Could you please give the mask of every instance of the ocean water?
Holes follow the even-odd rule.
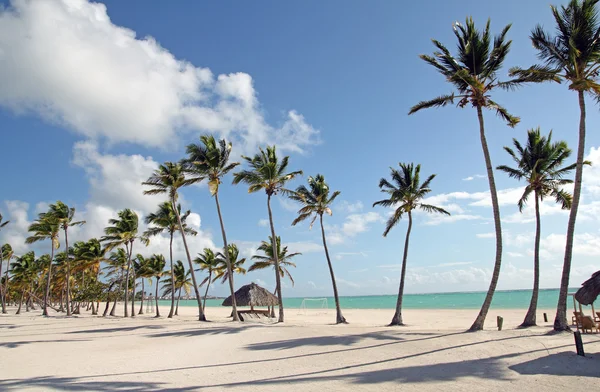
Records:
[[[403,309],[476,309],[480,308],[484,300],[486,292],[457,292],[453,293],[405,294],[403,300]],[[340,304],[342,308],[351,309],[395,309],[397,295],[373,295],[371,296],[340,296]],[[528,309],[531,297],[531,290],[513,290],[509,291],[496,291],[491,307],[498,309]],[[559,289],[545,289],[539,291],[538,308],[542,309],[555,308],[558,300]],[[284,298],[284,308],[300,308],[304,298]],[[319,308],[323,305],[321,301],[307,301],[306,308]],[[207,307],[221,306],[222,300],[209,299],[206,303]],[[181,299],[180,306],[197,306],[197,302],[193,300],[185,300]],[[333,297],[327,297],[327,306],[332,309],[335,305]],[[166,306],[170,305],[170,301],[160,300],[159,304]],[[568,302],[568,306],[572,306],[572,302]],[[577,291],[573,288],[570,292]]]

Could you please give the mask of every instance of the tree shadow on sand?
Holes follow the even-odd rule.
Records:
[[[138,330],[149,329],[155,330],[156,329],[163,329],[165,326],[157,325],[146,325],[142,326],[120,327],[112,328],[94,329],[80,330],[68,332],[70,334],[98,333],[103,333],[124,332],[130,332]]]
[[[231,327],[199,328],[190,329],[182,330],[151,334],[146,336],[152,338],[177,337],[191,337],[209,335],[223,335],[236,334],[244,331],[250,328],[261,328],[261,326],[255,325],[245,325],[247,326]]]
[[[572,352],[566,351],[538,358],[508,367],[522,375],[546,375],[571,376],[600,377],[600,353],[589,355],[585,357],[579,356]]]
[[[30,344],[53,343],[65,343],[82,342],[90,340],[80,339],[70,340],[36,340],[20,341],[4,342],[0,342],[0,348],[18,348],[18,347]]]
[[[34,388],[46,390],[73,391],[162,391],[166,390],[173,391],[188,391],[197,390],[197,387],[172,388],[165,383],[154,382],[118,381],[83,381],[76,377],[49,377],[39,377],[23,379],[14,379],[0,380],[0,390],[5,391],[18,391],[27,388]]]
[[[368,333],[352,335],[345,335],[323,336],[299,338],[286,340],[264,342],[246,345],[246,348],[250,350],[274,350],[291,349],[299,347],[314,346],[320,347],[327,346],[348,346],[353,345],[363,340],[369,339],[379,341],[384,341],[395,342],[404,341],[407,339],[385,332]]]

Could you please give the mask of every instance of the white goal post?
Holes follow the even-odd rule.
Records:
[[[304,298],[300,306],[300,310],[302,310],[305,314],[307,309],[328,309],[328,302],[327,298]]]

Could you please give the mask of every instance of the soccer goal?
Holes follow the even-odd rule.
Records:
[[[328,302],[327,298],[304,298],[300,305],[300,309],[305,315],[307,309],[318,309],[327,310],[328,308]]]

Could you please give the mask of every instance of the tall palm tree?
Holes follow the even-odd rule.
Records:
[[[586,93],[597,101],[600,97],[599,71],[600,67],[600,20],[596,6],[599,0],[572,0],[565,6],[558,7],[550,6],[556,25],[556,32],[554,36],[539,25],[534,28],[530,36],[533,45],[542,64],[534,65],[527,69],[512,68],[509,73],[522,81],[535,83],[551,81],[560,83],[567,82],[569,90],[577,92],[580,111],[578,143],[574,189],[567,230],[566,243],[561,283],[554,326],[555,331],[569,330],[566,314],[569,282],[576,219],[580,201],[585,149],[586,125],[586,108],[585,97]]]
[[[167,201],[160,204],[157,211],[146,216],[145,221],[148,224],[154,225],[145,230],[144,236],[148,238],[159,235],[166,231],[170,237],[169,247],[171,280],[174,280],[173,257],[173,241],[174,235],[179,229],[179,225],[177,215],[174,210],[171,202]],[[186,220],[192,212],[188,209],[182,216],[181,211],[181,205],[177,203],[177,213],[179,214],[182,224],[184,232],[189,235],[197,235],[197,231],[187,226]],[[175,303],[174,294],[171,297],[171,307],[168,318],[172,318],[174,313]]]
[[[277,238],[274,226],[273,217],[271,207],[271,198],[279,193],[288,194],[292,192],[285,188],[286,183],[303,173],[300,171],[286,172],[289,162],[289,156],[285,156],[283,159],[279,160],[277,156],[275,146],[267,146],[266,151],[260,148],[259,153],[252,157],[242,156],[249,167],[249,169],[234,173],[234,184],[245,183],[249,185],[248,192],[251,193],[264,190],[267,195],[267,202],[272,242]],[[279,270],[279,261],[277,251],[274,256],[276,282],[279,310],[279,322],[284,322],[284,315],[283,302],[281,290]],[[277,246],[273,243],[273,249]]]
[[[59,224],[64,232],[65,238],[65,249],[69,249],[68,240],[68,228],[71,226],[80,226],[86,223],[85,221],[73,221],[76,209],[68,206],[61,201],[57,201],[56,203],[50,204],[48,213],[54,216],[58,220]],[[66,298],[67,316],[71,316],[70,298],[71,294],[70,289],[70,262],[67,256],[66,265]]]
[[[118,212],[118,219],[113,218],[108,221],[110,225],[104,229],[105,235],[100,240],[106,243],[106,247],[109,251],[120,246],[125,246],[127,253],[127,264],[125,281],[124,317],[128,317],[129,278],[131,269],[131,263],[133,251],[133,246],[136,239],[140,239],[143,244],[148,244],[148,238],[138,235],[139,221],[138,216],[132,209],[125,209]],[[133,287],[134,295],[132,306],[135,301],[135,287]],[[136,315],[132,308],[132,318]]]
[[[216,271],[214,281],[221,279],[221,284],[228,280],[230,271],[227,267],[227,260],[229,260],[231,268],[230,269],[233,274],[238,273],[236,274],[246,275],[246,270],[243,266],[246,260],[245,258],[239,258],[239,250],[236,244],[231,243],[233,244],[229,244],[228,249],[227,255],[224,255],[223,252],[218,252],[216,255],[216,259],[218,267]]]
[[[436,40],[431,40],[438,50],[431,55],[420,55],[421,59],[436,68],[457,91],[450,94],[441,96],[428,101],[422,101],[410,109],[409,114],[415,113],[423,109],[435,107],[442,107],[457,101],[458,108],[470,106],[476,108],[479,124],[479,135],[484,156],[492,202],[496,241],[495,263],[492,277],[488,291],[478,316],[471,327],[470,331],[482,330],[497,284],[500,272],[502,253],[502,233],[499,206],[492,164],[486,139],[483,113],[483,109],[488,109],[493,111],[512,128],[521,120],[512,115],[503,107],[491,99],[490,94],[496,89],[515,89],[519,84],[519,80],[515,79],[502,82],[497,80],[497,73],[502,67],[511,45],[511,41],[506,41],[505,37],[511,25],[507,25],[492,41],[489,19],[483,31],[477,30],[472,18],[467,18],[465,26],[458,23],[454,24],[454,33],[458,41],[458,53],[454,57],[442,43]]]
[[[202,306],[203,312],[205,309],[206,299],[212,279],[212,275],[219,268],[219,263],[214,252],[209,248],[204,248],[203,253],[199,253],[197,258],[194,259],[194,263],[198,264],[200,268],[198,269],[208,272],[208,276],[200,283],[200,287],[207,283],[204,299]]]
[[[84,271],[88,270],[94,276],[97,282],[102,262],[107,262],[107,255],[108,249],[102,246],[99,240],[95,238],[93,238],[85,242],[77,242],[74,247],[75,259],[81,263]],[[92,311],[92,315],[96,315],[98,310],[95,306],[93,301],[91,301]]]
[[[0,293],[2,309],[2,313],[6,315],[5,294],[5,289],[0,284]],[[3,247],[0,247],[0,279],[2,276],[2,270],[4,259]],[[0,231],[6,226],[11,222],[9,221],[3,221],[3,217],[1,213],[0,215]],[[9,268],[7,264],[7,266],[7,271]]]
[[[148,180],[141,184],[151,187],[149,190],[145,190],[144,194],[152,195],[161,194],[168,194],[169,198],[178,221],[179,228],[182,238],[190,270],[193,270],[192,260],[187,243],[184,227],[179,212],[175,207],[178,197],[178,192],[180,188],[199,182],[197,178],[186,178],[182,165],[178,163],[166,162],[156,170]],[[194,272],[192,276],[199,312],[199,321],[206,321],[200,295]]]
[[[385,237],[396,224],[398,224],[404,215],[408,215],[408,228],[406,234],[402,264],[400,282],[395,313],[389,326],[399,325],[403,325],[402,312],[402,304],[405,280],[405,276],[410,235],[412,227],[412,212],[418,209],[430,213],[438,213],[449,215],[451,214],[442,208],[428,204],[422,203],[423,198],[431,191],[429,185],[436,175],[432,173],[422,184],[420,180],[420,165],[415,166],[411,163],[409,164],[399,163],[400,171],[391,167],[391,182],[384,178],[380,179],[379,186],[382,192],[388,194],[389,198],[378,201],[373,204],[373,208],[378,205],[388,208],[395,207],[393,215],[388,219],[383,236]]]
[[[114,316],[118,299],[122,291],[123,277],[128,267],[129,255],[127,251],[122,248],[118,248],[115,253],[114,251],[106,261],[107,265],[106,270],[106,277],[114,281],[118,282],[118,289],[116,295],[115,293],[114,302],[110,314],[112,316]]]
[[[47,213],[40,213],[37,220],[32,223],[27,230],[33,234],[26,239],[26,244],[31,244],[39,241],[50,240],[51,246],[51,255],[50,260],[54,260],[54,251],[60,247],[60,244],[58,238],[60,227],[60,222],[54,215]],[[46,290],[44,295],[43,316],[48,316],[47,308],[49,301],[52,267],[51,262],[48,266]]]
[[[174,296],[174,292],[178,293],[177,303],[174,315],[178,316],[178,307],[180,300],[181,296],[181,292],[183,289],[188,297],[191,292],[192,282],[190,269],[186,270],[183,264],[180,260],[177,260],[174,265],[174,271],[175,281],[174,285],[169,277],[165,282],[166,288],[164,294],[166,295],[170,294]]]
[[[150,262],[149,258],[145,258],[142,254],[137,254],[133,262],[133,266],[135,270],[135,276],[141,280],[141,301],[139,310],[138,315],[144,314],[143,310],[145,289],[144,288],[144,283],[145,279],[149,279],[150,284],[151,282],[150,278],[154,277],[152,269],[150,267]]]
[[[572,153],[564,141],[552,143],[552,132],[546,137],[541,135],[539,128],[528,130],[527,144],[523,146],[514,138],[513,142],[516,152],[508,147],[504,147],[505,151],[511,156],[517,166],[513,168],[502,164],[497,169],[507,173],[510,177],[527,182],[524,192],[518,202],[519,212],[523,210],[530,196],[533,192],[535,205],[536,229],[534,251],[534,281],[531,302],[521,327],[536,326],[536,314],[539,289],[539,279],[540,267],[539,252],[541,232],[541,223],[539,205],[546,197],[552,197],[565,209],[571,208],[572,195],[560,188],[564,185],[573,183],[573,181],[565,178],[576,167],[576,163],[563,168],[565,161]]]
[[[164,269],[166,262],[164,256],[159,254],[153,254],[149,259],[148,267],[152,272],[152,276],[156,278],[156,291],[155,295],[156,307],[156,317],[160,317],[159,305],[158,298],[159,298],[158,294],[160,278],[164,275]]]
[[[296,264],[290,261],[291,259],[302,254],[298,252],[288,254],[288,246],[281,247],[281,238],[277,236],[276,245],[277,252],[273,252],[273,242],[271,237],[269,237],[269,241],[262,241],[257,250],[263,252],[265,255],[253,255],[251,260],[257,260],[248,268],[248,272],[272,267],[276,271],[276,275],[281,278],[287,276],[294,286],[294,281],[292,276],[288,269],[290,267],[296,267]],[[279,262],[277,265],[275,262],[276,258]],[[279,291],[277,286],[275,292]],[[280,285],[279,281],[276,285]]]
[[[200,180],[204,178],[208,179],[208,187],[212,196],[214,196],[224,245],[224,249],[228,249],[228,244],[219,201],[219,187],[222,182],[223,177],[240,164],[236,162],[229,163],[229,159],[232,148],[232,142],[228,143],[222,138],[218,143],[212,135],[204,135],[200,137],[201,144],[191,144],[187,146],[187,151],[188,157],[184,161],[184,167]],[[237,313],[237,306],[234,293],[234,279],[232,271],[232,263],[226,251],[225,258],[230,291],[232,299],[232,312],[234,321],[239,321],[239,317]]]
[[[295,192],[289,198],[300,203],[302,207],[298,212],[298,217],[292,222],[292,226],[311,217],[310,229],[318,217],[321,228],[322,240],[331,278],[336,308],[336,324],[342,323],[347,324],[346,320],[342,314],[335,277],[327,246],[323,222],[323,214],[333,215],[330,206],[340,193],[339,191],[335,191],[330,196],[330,190],[328,184],[326,183],[323,175],[317,174],[316,178],[311,176],[307,179],[310,190],[303,185],[298,187]]]
[[[13,250],[10,244],[5,244],[0,247],[0,280],[2,277],[2,264],[6,259],[7,263],[7,267],[5,271],[4,282],[3,286],[0,282],[0,287],[2,290],[2,313],[5,314],[7,313],[6,308],[6,298],[8,291],[8,272],[10,268],[10,261],[14,254]],[[0,219],[1,222],[1,216]]]

